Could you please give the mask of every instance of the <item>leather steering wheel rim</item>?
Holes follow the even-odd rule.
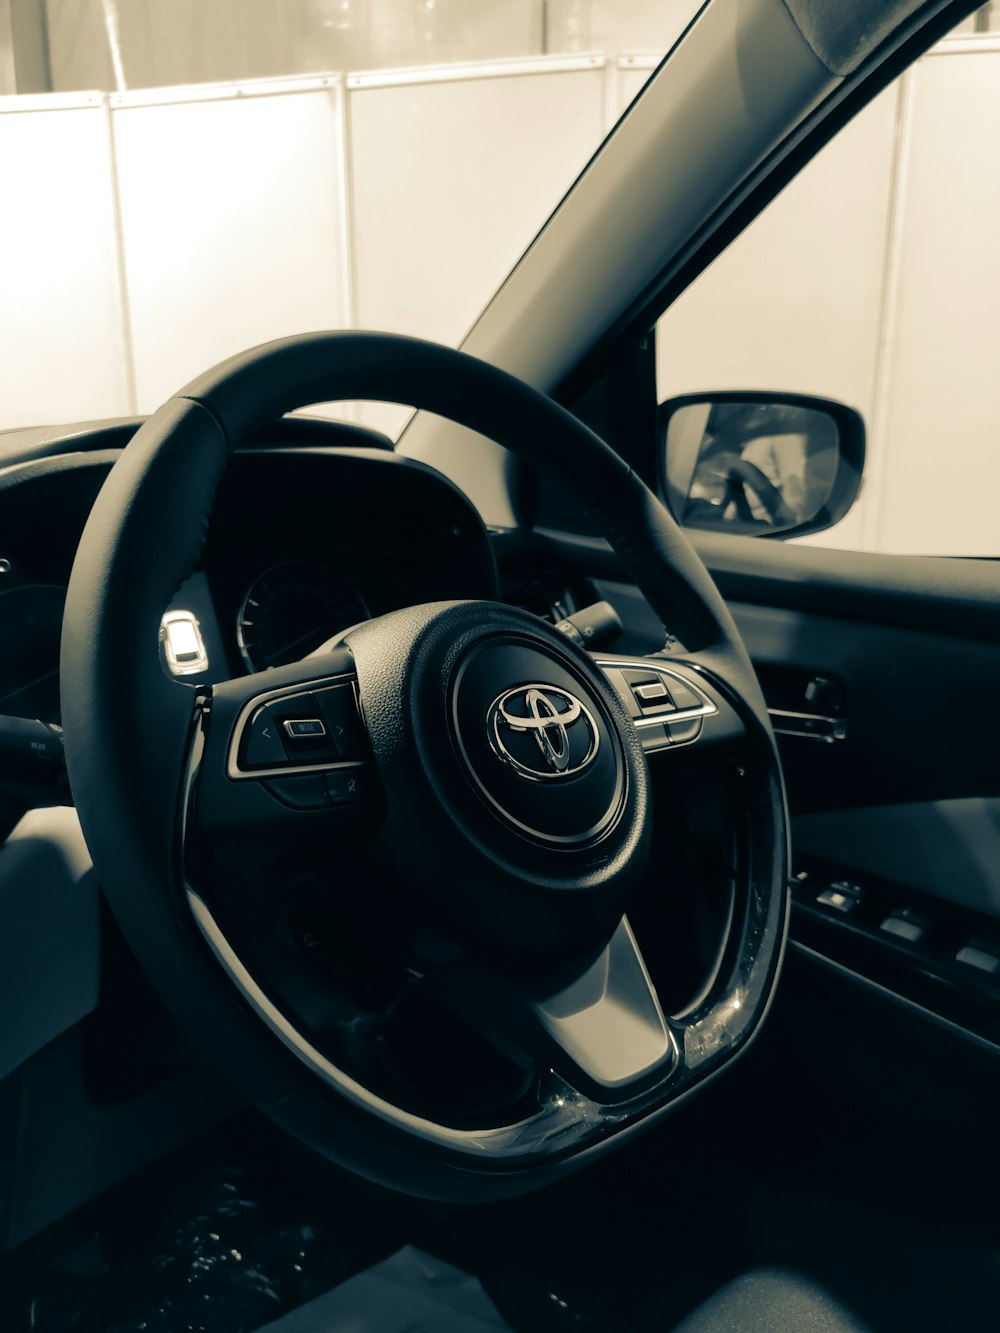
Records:
[[[127,940],[179,1021],[199,1038],[255,1105],[319,1151],[373,1179],[428,1197],[484,1199],[524,1191],[575,1165],[658,1115],[720,1069],[754,1034],[770,1000],[783,946],[787,907],[787,822],[779,768],[764,701],[729,611],[684,534],[648,488],[609,447],[565,410],[510,375],[462,353],[418,340],[377,333],[332,332],[281,340],[234,357],[190,384],[149,418],[126,448],[93,507],[78,550],[68,591],[62,641],[62,712],[69,779],[99,879]],[[216,492],[231,454],[252,431],[300,405],[338,399],[375,399],[427,409],[488,437],[559,480],[599,524],[654,610],[684,647],[684,656],[738,710],[754,760],[747,804],[751,835],[747,914],[730,974],[683,1031],[683,1071],[661,1103],[639,1105],[560,1145],[558,1124],[547,1128],[529,1148],[493,1154],[481,1144],[427,1144],[402,1123],[378,1123],[356,1103],[337,1099],[275,1041],[212,958],[192,917],[182,863],[185,785],[198,726],[190,689],[166,678],[161,668],[156,637],[162,611],[197,565]]]

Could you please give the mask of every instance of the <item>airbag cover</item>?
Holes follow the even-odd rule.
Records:
[[[621,812],[624,792],[624,768],[621,744],[601,701],[576,673],[544,648],[503,636],[480,643],[460,665],[453,684],[452,703],[456,738],[469,775],[494,812],[527,836],[557,845],[592,844],[606,832]]]

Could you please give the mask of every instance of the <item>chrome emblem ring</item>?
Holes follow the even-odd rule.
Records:
[[[489,707],[486,720],[489,742],[496,755],[524,778],[541,781],[572,777],[587,768],[593,761],[599,748],[599,733],[592,714],[576,696],[560,687],[541,684],[519,685],[501,694]]]

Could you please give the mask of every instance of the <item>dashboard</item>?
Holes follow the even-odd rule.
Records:
[[[188,683],[199,684],[259,672],[302,658],[356,622],[423,601],[497,597],[497,574],[488,536],[476,511],[457,489],[433,470],[387,451],[379,435],[333,423],[299,419],[279,423],[233,459],[220,487],[198,567],[180,588],[166,612],[183,613],[197,626],[204,652],[196,670],[183,672]],[[95,497],[136,421],[124,436],[120,425],[68,431],[62,443],[54,432],[41,456],[29,457],[34,432],[7,432],[0,443],[0,714],[59,721],[59,645],[63,607],[76,547]]]

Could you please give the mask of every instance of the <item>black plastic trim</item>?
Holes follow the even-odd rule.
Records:
[[[798,944],[978,1039],[1000,1054],[1000,975],[985,973],[956,960],[954,954],[971,941],[988,942],[987,951],[1000,955],[1000,930],[992,917],[875,876],[854,872],[814,858],[796,858],[797,876],[793,876],[791,938]],[[913,943],[881,931],[880,922],[894,913],[915,911],[927,925],[927,939]],[[845,915],[816,901],[822,888],[844,881],[857,885],[860,896],[856,907]]]
[[[726,601],[748,603],[955,635],[1000,642],[1000,560],[926,556],[901,556],[804,546],[790,550],[781,544],[735,535],[691,532],[690,539]],[[571,569],[602,578],[628,582],[629,573],[604,539],[549,529],[535,530],[542,553]]]
[[[148,418],[137,416],[133,417],[61,425],[11,429],[0,432],[0,470],[29,462],[73,454],[88,454],[123,449]],[[290,416],[280,418],[257,431],[241,445],[241,449],[296,445],[302,446],[357,447],[393,451],[393,442],[381,432],[355,424],[305,416]]]

